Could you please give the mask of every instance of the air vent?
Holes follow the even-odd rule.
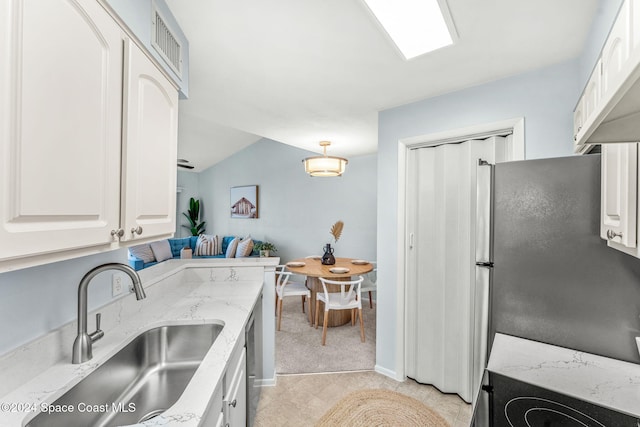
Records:
[[[174,72],[180,77],[182,69],[182,49],[181,45],[162,16],[159,12],[154,3],[154,7],[152,7],[152,45]]]

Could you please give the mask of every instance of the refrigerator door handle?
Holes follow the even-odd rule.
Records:
[[[492,262],[476,262],[476,264],[474,265],[481,267],[492,268],[494,267],[494,263]]]

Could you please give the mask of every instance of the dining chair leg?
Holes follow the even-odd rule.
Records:
[[[356,315],[355,309],[351,309],[351,325],[354,326],[356,321],[356,318],[355,313]]]
[[[282,311],[282,307],[283,303],[282,299],[278,299],[277,302],[278,303],[277,307],[278,317],[277,329],[279,332],[281,327]]]
[[[372,291],[368,291],[369,297],[370,306],[371,310],[373,308],[372,301]]]
[[[365,335],[362,310],[363,309],[359,308],[358,311],[360,319],[360,326],[361,338],[361,342],[365,342]]]
[[[302,312],[305,313],[305,296],[303,295],[301,296],[302,306]]]
[[[315,329],[317,329],[318,328],[319,312],[320,301],[317,299],[316,298],[315,316]]]
[[[327,331],[328,317],[329,313],[328,310],[325,310],[324,313],[324,320],[322,338],[322,345],[324,346],[326,342],[326,335]]]

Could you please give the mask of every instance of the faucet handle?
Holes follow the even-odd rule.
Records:
[[[89,334],[89,338],[91,342],[92,343],[99,340],[100,339],[104,336],[104,331],[100,330],[101,318],[101,313],[97,313],[96,316],[96,329],[93,333]]]

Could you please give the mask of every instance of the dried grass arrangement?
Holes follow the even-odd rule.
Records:
[[[331,227],[330,233],[333,235],[336,243],[338,241],[341,235],[344,225],[343,221],[339,220]]]

